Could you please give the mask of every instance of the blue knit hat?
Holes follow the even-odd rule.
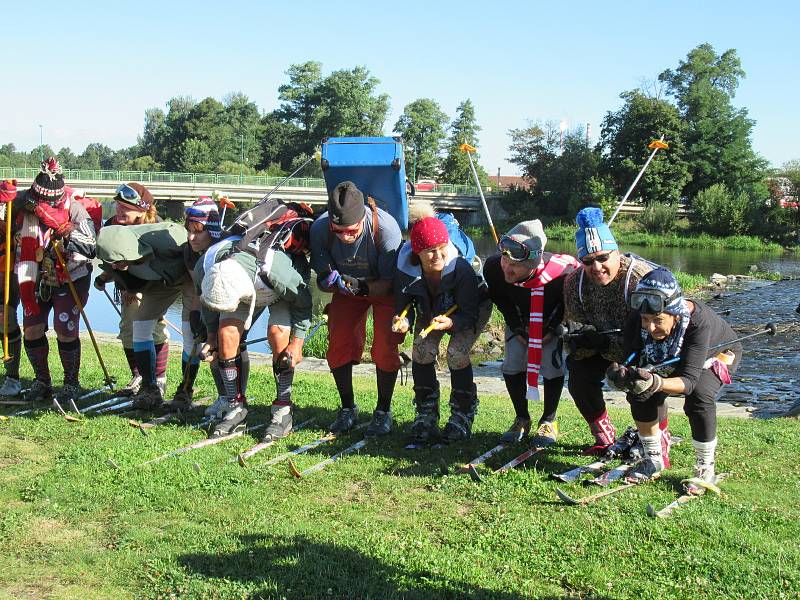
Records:
[[[618,245],[608,226],[604,221],[602,209],[594,207],[587,207],[577,213],[576,220],[578,227],[576,234],[576,244],[579,259],[589,254],[605,250],[618,250]]]
[[[207,196],[202,196],[185,210],[186,223],[195,222],[202,224],[209,233],[212,239],[219,240],[221,233],[220,217],[217,206],[213,199]]]
[[[638,292],[655,291],[663,295],[665,299],[669,299],[662,312],[673,315],[681,315],[688,314],[688,308],[680,286],[677,280],[672,272],[665,268],[660,267],[651,271],[643,277],[638,283],[635,289],[634,293]]]

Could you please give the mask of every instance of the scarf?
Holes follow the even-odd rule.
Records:
[[[517,286],[530,289],[530,310],[528,336],[527,390],[526,398],[530,400],[539,400],[538,379],[542,358],[543,319],[544,301],[544,286],[573,268],[577,268],[580,264],[573,256],[553,254],[546,263],[540,263],[532,276],[527,281],[515,283]]]

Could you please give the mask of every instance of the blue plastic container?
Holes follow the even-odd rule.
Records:
[[[327,139],[322,145],[321,163],[328,194],[342,181],[351,181],[366,195],[371,196],[379,207],[385,210],[395,218],[402,229],[406,229],[408,220],[408,204],[406,192],[406,178],[403,145],[399,138],[387,137],[340,137]]]

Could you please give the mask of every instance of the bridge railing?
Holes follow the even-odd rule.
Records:
[[[261,187],[271,187],[277,185],[284,178],[264,175],[243,175],[196,173],[159,172],[137,171],[65,169],[64,176],[67,181],[118,181],[122,182],[133,181],[144,183],[180,183],[224,186],[229,185],[243,185]],[[33,179],[39,172],[39,168],[9,167],[0,167],[0,179]],[[446,194],[456,194],[464,196],[479,196],[477,188],[469,185],[437,184],[433,191]],[[325,188],[324,180],[319,178],[291,178],[284,184],[289,187],[312,188]]]

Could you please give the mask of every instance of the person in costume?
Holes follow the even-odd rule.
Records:
[[[401,362],[398,347],[404,336],[390,330],[395,307],[392,287],[398,250],[402,242],[400,229],[393,216],[371,203],[368,211],[363,193],[352,182],[346,181],[336,186],[329,196],[327,211],[313,223],[310,234],[312,267],[317,274],[317,285],[322,291],[334,294],[327,308],[329,341],[326,357],[341,400],[341,408],[329,431],[335,433],[349,431],[357,424],[358,408],[355,402],[352,381],[352,366],[360,362],[366,341],[366,322],[368,311],[372,308],[374,337],[370,354],[376,367],[377,391],[377,404],[367,431],[370,436],[388,433],[391,428],[391,401]]]
[[[439,440],[439,384],[436,373],[436,363],[440,342],[445,334],[449,334],[447,361],[451,379],[450,416],[441,434],[442,440],[449,443],[469,439],[479,402],[471,362],[471,349],[491,316],[491,304],[485,284],[451,242],[445,224],[431,214],[415,222],[410,230],[410,241],[404,243],[399,252],[394,282],[396,314],[393,318],[393,330],[402,334],[413,330],[412,370],[416,416],[411,428],[414,443],[430,443]],[[420,334],[430,326],[434,329],[424,337]]]
[[[134,182],[128,182],[117,187],[114,198],[115,204],[115,214],[104,222],[104,226],[117,225],[123,226],[159,223],[161,218],[157,214],[155,200],[150,191],[144,185]],[[115,298],[120,307],[119,333],[117,338],[121,340],[126,359],[131,372],[131,381],[117,393],[126,396],[135,395],[141,389],[142,377],[136,365],[133,343],[133,324],[132,317],[141,302],[141,293],[128,292],[115,286]],[[164,319],[159,319],[156,323],[154,331],[154,340],[156,355],[156,364],[155,368],[156,380],[164,395],[166,388],[167,369],[169,350],[169,337]],[[94,280],[94,287],[104,292],[106,284],[113,280],[111,273],[103,271]]]
[[[498,253],[486,259],[483,271],[491,298],[505,319],[505,348],[502,371],[506,386],[515,411],[515,421],[501,439],[502,443],[517,443],[530,434],[532,423],[527,401],[540,399],[539,380],[541,375],[543,387],[543,408],[532,443],[537,446],[546,446],[556,442],[558,434],[557,410],[565,378],[562,341],[553,333],[553,328],[561,322],[564,314],[564,278],[581,265],[571,256],[544,252],[547,239],[540,220],[520,222],[499,240]]]
[[[603,393],[605,373],[611,362],[624,362],[622,330],[631,312],[628,302],[630,294],[644,275],[652,269],[652,264],[636,257],[621,254],[616,241],[599,208],[587,207],[578,212],[576,219],[578,226],[576,234],[577,256],[582,265],[568,276],[564,283],[565,320],[571,341],[567,365],[569,373],[568,389],[577,407],[588,424],[595,443],[584,451],[588,454],[602,455],[616,439],[616,431],[607,413]],[[667,424],[666,417],[661,422],[665,429]],[[670,436],[666,435],[662,438],[667,442]],[[606,333],[615,329],[621,332]]]
[[[701,301],[686,299],[673,274],[665,268],[657,268],[644,276],[629,297],[629,305],[632,310],[624,329],[624,352],[629,358],[622,364],[614,361],[607,370],[608,381],[626,393],[644,450],[644,459],[631,473],[629,480],[636,482],[656,479],[668,465],[662,450],[662,431],[659,425],[659,410],[669,395],[685,395],[684,411],[689,421],[696,458],[693,477],[684,482],[689,493],[699,493],[716,484],[715,453],[717,445],[716,422],[716,398],[722,386],[731,382],[731,376],[738,368],[742,354],[742,345],[737,342],[712,353],[708,348],[737,339],[736,334],[728,323]],[[672,364],[659,368],[652,367],[674,360]]]

